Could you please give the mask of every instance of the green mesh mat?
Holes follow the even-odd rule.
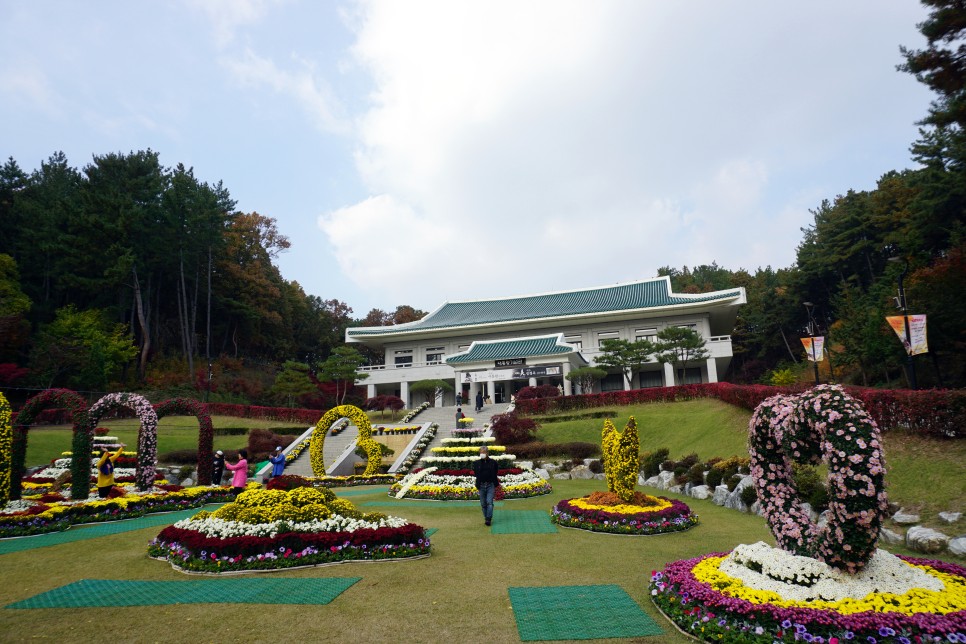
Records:
[[[539,510],[510,510],[494,514],[491,529],[491,534],[523,534],[558,533],[557,527],[551,523],[547,512]]]
[[[140,606],[197,603],[272,604],[327,604],[362,578],[289,578],[221,579],[186,581],[145,581],[84,579],[5,606],[9,609]]]
[[[388,494],[389,486],[381,486],[367,489],[352,489],[330,488],[338,497],[346,496],[353,496],[377,493]]]
[[[588,586],[532,587],[510,587],[508,590],[521,641],[558,640],[576,640],[606,638],[627,638],[659,635],[664,633],[657,625],[622,588],[616,585],[594,585]]]
[[[439,530],[436,528],[429,528],[425,530],[425,535],[428,537],[432,535]]]
[[[373,507],[394,507],[399,508],[407,505],[411,507],[432,508],[471,507],[480,508],[480,501],[431,501],[402,499],[394,501],[371,501],[362,503],[358,505]],[[501,507],[504,502],[494,502],[494,507]]]
[[[51,546],[110,535],[146,528],[172,524],[182,519],[189,518],[203,509],[211,510],[224,504],[213,504],[204,507],[174,512],[151,514],[140,518],[103,523],[84,526],[75,526],[65,531],[31,536],[0,540],[0,555],[13,553],[31,549]]]

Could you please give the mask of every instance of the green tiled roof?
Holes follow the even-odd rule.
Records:
[[[506,322],[654,308],[692,305],[698,303],[726,302],[741,296],[740,288],[697,295],[675,294],[671,292],[669,279],[663,277],[651,280],[600,288],[491,300],[448,302],[419,321],[392,326],[349,328],[346,338],[381,335],[391,335],[409,332],[462,327]]]
[[[546,336],[499,341],[474,342],[466,353],[452,355],[446,359],[446,364],[453,364],[496,360],[510,358],[520,358],[572,353],[577,352],[573,346],[558,344],[562,339],[560,334]]]

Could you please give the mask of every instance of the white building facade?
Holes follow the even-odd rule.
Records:
[[[391,326],[348,328],[345,341],[362,344],[385,352],[385,364],[363,367],[368,397],[384,394],[400,396],[409,408],[422,401],[413,401],[408,388],[417,381],[441,379],[455,387],[435,404],[454,405],[458,393],[468,405],[480,392],[497,404],[505,402],[524,386],[549,385],[560,387],[566,396],[574,393],[566,376],[572,369],[595,364],[603,339],[650,340],[663,328],[677,326],[693,328],[705,341],[710,356],[696,364],[690,363],[682,376],[673,366],[650,361],[628,381],[622,373],[611,373],[598,384],[601,391],[667,386],[701,382],[715,382],[728,369],[732,356],[731,335],[739,306],[747,302],[743,287],[694,295],[673,293],[668,276],[606,287],[486,300],[447,302],[419,321]]]

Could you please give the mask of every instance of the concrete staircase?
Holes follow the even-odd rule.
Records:
[[[428,445],[424,454],[430,454],[433,447],[442,446],[442,439],[452,437],[452,432],[456,426],[455,415],[457,410],[455,406],[431,407],[423,411],[408,425],[432,422],[437,423],[439,427],[433,441]],[[347,449],[354,443],[358,436],[358,428],[352,423],[337,436],[328,435],[325,440],[324,451],[325,464],[330,465]],[[492,416],[506,411],[508,405],[504,404],[485,406],[482,412],[473,412],[471,408],[463,407],[464,414],[475,419],[474,426],[479,427],[489,422]],[[296,460],[286,466],[285,474],[313,477],[309,449],[305,449]],[[400,426],[403,423],[381,422],[377,420],[376,424],[387,427]],[[312,428],[307,428],[310,436]]]

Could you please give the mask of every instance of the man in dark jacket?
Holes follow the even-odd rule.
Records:
[[[492,521],[493,507],[496,486],[498,485],[498,463],[488,456],[488,449],[485,445],[480,447],[480,459],[474,462],[473,468],[476,479],[475,485],[479,493],[481,506],[484,516],[486,526],[490,526]]]
[[[213,461],[212,478],[211,484],[216,486],[220,486],[225,467],[225,460],[223,451],[219,450],[215,453]]]

